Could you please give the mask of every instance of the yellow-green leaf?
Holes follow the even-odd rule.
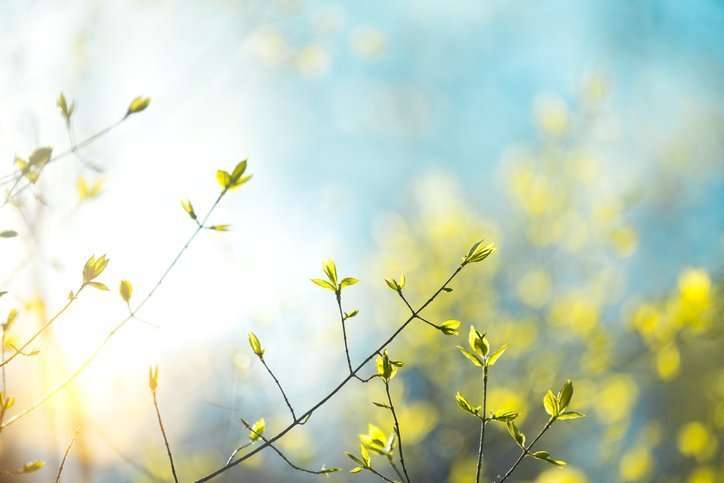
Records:
[[[181,201],[181,206],[193,220],[197,220],[197,216],[194,210],[192,203],[187,199],[185,199]]]
[[[359,280],[353,277],[346,277],[340,281],[340,288],[345,288],[345,287],[357,284]]]
[[[149,387],[152,392],[155,392],[158,386],[159,368],[158,365],[149,367]]]
[[[483,366],[483,360],[476,354],[469,351],[463,347],[461,346],[457,346],[457,349],[469,360],[476,366],[481,367]]]
[[[458,330],[461,324],[460,320],[452,320],[452,319],[444,322],[438,326],[438,329],[446,335],[456,335],[459,333]]]
[[[501,345],[498,349],[488,356],[487,361],[487,365],[490,366],[494,366],[497,361],[507,349],[509,347],[508,344]]]
[[[217,182],[222,189],[226,189],[230,187],[231,177],[229,173],[223,170],[217,170],[216,174],[216,178]]]
[[[121,280],[119,290],[121,296],[123,300],[127,303],[129,303],[132,296],[133,291],[132,284],[127,280]]]
[[[558,413],[558,403],[556,397],[551,390],[548,390],[543,399],[543,404],[546,412],[551,416],[556,416]]]
[[[310,279],[310,280],[317,285],[335,292],[337,288],[328,281],[322,279],[316,278]]]
[[[574,388],[573,387],[573,383],[571,380],[567,380],[564,384],[558,396],[558,403],[559,411],[565,410],[569,405],[572,398]]]
[[[126,116],[143,111],[150,105],[151,99],[152,98],[139,96],[134,98],[129,105],[128,110]]]
[[[249,439],[253,442],[259,439],[263,435],[266,425],[265,420],[263,417],[258,420],[252,425],[251,430],[249,434]]]
[[[258,357],[263,358],[264,350],[259,339],[254,333],[250,331],[248,337],[250,345],[253,351]]]

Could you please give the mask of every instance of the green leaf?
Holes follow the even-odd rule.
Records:
[[[483,239],[473,244],[468,253],[463,259],[462,266],[466,265],[469,263],[474,263],[482,261],[490,255],[495,251],[495,246],[493,243],[483,244]]]
[[[457,346],[457,349],[469,360],[476,366],[481,367],[483,367],[483,361],[478,355],[471,352],[461,346]]]
[[[551,416],[555,416],[559,413],[558,406],[557,398],[556,397],[551,390],[548,390],[543,399],[543,404],[546,412]]]
[[[488,356],[487,361],[487,365],[490,366],[494,366],[497,361],[507,349],[509,347],[508,344],[504,344],[491,354]]]
[[[467,400],[460,392],[456,392],[456,397],[455,395],[456,402],[459,408],[466,412],[479,417],[481,408],[479,405],[475,407],[467,401]]]
[[[358,457],[354,454],[350,452],[345,452],[345,455],[349,457],[351,459],[356,463],[360,465],[364,465],[364,462]],[[360,470],[361,472],[361,467]]]
[[[562,387],[562,388],[558,395],[557,399],[558,403],[559,411],[562,411],[566,409],[570,403],[574,391],[573,384],[572,380],[567,380]]]
[[[377,374],[387,381],[389,382],[392,378],[394,378],[397,372],[397,368],[401,367],[405,364],[402,361],[392,360],[389,358],[387,348],[381,353],[383,354],[377,356],[376,362]]]
[[[390,406],[385,403],[377,402],[378,401],[373,401],[373,405],[377,406],[378,407],[390,410],[391,408]]]
[[[469,345],[472,350],[479,355],[483,357],[487,356],[490,347],[485,334],[481,334],[475,327],[471,325],[469,330],[468,339]]]
[[[249,160],[245,159],[238,163],[233,170],[230,177],[232,183],[238,182],[246,170],[248,161]]]
[[[18,233],[16,231],[12,230],[3,230],[5,231],[0,231],[0,237],[3,238],[10,238],[17,237],[18,235]]]
[[[536,451],[528,454],[533,457],[547,462],[557,466],[565,466],[567,463],[561,460],[557,460],[550,457],[550,453],[547,451]]]
[[[345,320],[351,318],[352,318],[359,314],[359,310],[357,309],[353,309],[355,310],[349,311],[344,313],[344,318]]]
[[[347,277],[343,279],[342,279],[340,283],[340,288],[343,288],[357,284],[359,280],[353,277]]]
[[[391,279],[385,278],[384,280],[389,288],[395,291],[399,291],[400,287],[397,281],[393,279]]]
[[[249,344],[253,351],[259,358],[263,358],[264,350],[259,339],[254,333],[250,331],[248,336]]]
[[[458,335],[459,331],[458,330],[461,324],[461,321],[451,319],[444,322],[437,327],[443,334],[448,335]]]
[[[519,413],[515,411],[509,410],[504,410],[496,413],[495,411],[490,415],[490,419],[501,422],[507,422],[515,420],[518,417]]]
[[[453,292],[454,289],[448,287],[444,287],[442,290],[447,293],[449,293]]]
[[[310,280],[317,285],[332,291],[336,293],[336,287],[329,282],[325,280],[317,278],[314,278]]]
[[[506,423],[506,427],[509,433],[516,443],[522,448],[524,448],[526,439],[524,434],[520,432],[516,424],[511,420]]]
[[[585,415],[579,412],[575,411],[567,411],[560,413],[558,416],[558,420],[564,421],[568,420],[572,420],[579,419],[585,417]]]

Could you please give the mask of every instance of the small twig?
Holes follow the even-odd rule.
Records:
[[[284,400],[291,414],[293,422],[297,420],[294,410],[281,384],[269,367],[263,357],[259,357],[263,365],[276,384],[283,397]]]
[[[354,374],[353,367],[352,369],[351,359],[349,351],[347,335],[346,328],[346,322],[341,302],[341,289],[338,289],[335,294],[339,312],[341,325],[343,334],[344,346],[347,363],[350,374]],[[353,376],[359,379],[356,375]]]
[[[227,464],[233,460],[233,459],[239,452],[253,444],[253,442],[248,442],[244,444],[235,449],[227,460]]]
[[[263,441],[267,445],[281,458],[292,468],[299,471],[310,474],[318,475],[322,474],[326,474],[329,472],[325,470],[310,470],[299,466],[295,464],[286,456],[274,445],[270,441],[264,437],[262,433],[255,430],[253,428],[247,421],[242,418],[241,420],[245,427]]]
[[[58,470],[55,481],[57,483],[59,483],[68,456],[75,441],[76,437],[74,436],[71,440],[65,451]]]
[[[399,422],[397,416],[392,399],[389,386],[389,382],[386,380],[384,380],[385,385],[385,389],[390,410],[393,417],[394,423],[394,428],[398,441],[399,453],[401,466],[404,473],[405,479],[408,483],[412,483],[408,473],[405,462],[404,457],[403,444]]]
[[[476,472],[476,483],[480,483],[480,475],[484,457],[485,435],[486,424],[488,420],[487,415],[487,393],[488,371],[488,367],[486,363],[482,369],[483,375],[482,407],[482,414],[480,430],[480,439]]]
[[[497,483],[501,483],[508,479],[525,457],[530,451],[537,442],[543,435],[552,425],[556,419],[555,417],[551,417],[539,433],[527,447],[522,448],[521,453],[516,460],[504,475]]]
[[[6,359],[3,356],[3,360],[0,363],[0,367],[3,367],[19,355],[25,354],[24,350],[39,336],[53,324],[72,304],[76,300],[83,289],[84,289],[85,285],[83,285],[74,293],[72,297],[69,297],[65,305],[43,325],[24,343],[19,348],[15,348],[15,352],[11,356]]]
[[[159,426],[161,431],[166,449],[175,483],[179,481],[177,476],[173,458],[169,443],[165,429],[163,424],[159,407],[157,399],[157,394],[155,390],[152,390],[153,402],[155,409]]]

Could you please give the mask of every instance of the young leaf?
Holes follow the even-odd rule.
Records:
[[[3,230],[5,231],[0,231],[0,237],[3,238],[12,238],[18,236],[18,234],[16,231],[12,230]]]
[[[557,399],[551,390],[548,390],[543,399],[543,403],[546,413],[552,416],[557,416],[559,412]]]
[[[251,428],[250,432],[248,436],[250,441],[254,442],[260,438],[263,434],[266,426],[264,417],[262,417],[253,424]]]
[[[342,279],[340,283],[340,288],[345,288],[345,287],[357,284],[359,280],[353,277],[347,277],[343,279]]]
[[[91,281],[86,283],[86,285],[90,286],[99,290],[105,291],[109,291],[109,290],[108,286],[103,283],[95,281]]]
[[[479,417],[481,408],[479,407],[473,407],[461,393],[457,392],[455,397],[458,407],[464,411]]]
[[[558,420],[564,421],[569,420],[573,420],[585,417],[585,415],[579,412],[575,411],[566,411],[561,413],[560,413],[558,417]]]
[[[159,369],[157,365],[149,368],[149,387],[152,392],[155,392],[158,386],[158,383]]]
[[[310,280],[317,285],[332,291],[336,293],[336,287],[330,283],[331,282],[322,279],[316,278],[310,279]]]
[[[487,361],[488,366],[494,366],[497,361],[507,349],[509,347],[508,344],[504,344],[491,354],[488,356]]]
[[[45,462],[42,460],[35,460],[24,464],[21,470],[22,473],[31,473],[41,469],[45,466]]]
[[[484,361],[478,355],[469,351],[461,346],[457,346],[457,349],[469,360],[477,367],[483,367]]]
[[[231,225],[227,224],[218,224],[214,225],[208,226],[209,231],[210,230],[222,232],[226,232],[230,230]]]
[[[365,468],[371,468],[371,459],[368,451],[366,447],[362,444],[360,446],[360,454],[362,458]]]
[[[121,280],[119,290],[121,296],[123,300],[127,303],[129,303],[132,296],[133,289],[131,283],[127,280]]]
[[[229,189],[231,182],[231,175],[227,172],[223,170],[217,170],[216,174],[216,178],[217,182],[222,189]]]
[[[148,97],[137,96],[139,97],[134,98],[129,105],[126,115],[126,117],[132,114],[140,112],[146,109],[150,105],[151,99]]]
[[[525,443],[526,439],[524,434],[520,432],[516,424],[511,420],[506,423],[506,428],[507,426],[508,431],[511,436],[521,448],[525,448]]]
[[[351,318],[352,318],[359,314],[359,310],[357,309],[353,309],[355,310],[349,311],[344,313],[344,318],[345,320]]]
[[[490,417],[491,420],[503,422],[507,422],[515,420],[518,417],[519,413],[515,411],[509,410],[505,410],[500,412],[493,412]]]
[[[565,410],[569,405],[572,398],[574,388],[573,387],[573,383],[571,380],[567,380],[562,387],[562,388],[558,395],[557,399],[558,403],[559,411]]]
[[[264,350],[258,338],[254,333],[250,331],[248,337],[249,343],[253,351],[259,358],[263,358]]]
[[[323,271],[326,275],[329,281],[336,287],[337,285],[337,270],[335,262],[331,259],[330,259],[323,262]]]
[[[459,333],[458,330],[461,324],[461,322],[457,320],[452,320],[452,319],[444,322],[437,327],[443,334],[448,335],[456,335]]]
[[[84,284],[87,284],[93,280],[101,274],[105,269],[109,261],[105,255],[98,258],[91,256],[87,261],[84,267],[83,272],[83,280]]]
[[[194,210],[192,203],[187,199],[185,199],[181,201],[181,206],[185,210],[192,220],[197,220],[197,216]]]
[[[474,244],[470,249],[468,253],[463,259],[462,266],[466,265],[469,263],[474,263],[482,261],[490,255],[495,251],[495,246],[493,243],[483,244],[482,239]]]
[[[66,99],[63,93],[60,94],[56,102],[57,107],[58,107],[66,121],[69,122],[72,115],[75,109],[75,102],[71,102],[69,106]]]

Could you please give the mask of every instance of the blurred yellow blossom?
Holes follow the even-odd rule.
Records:
[[[699,460],[707,460],[715,453],[717,446],[717,441],[714,435],[709,431],[705,425],[698,421],[694,421],[686,424],[680,428],[677,441],[679,450],[684,456],[692,456]]]
[[[625,452],[619,464],[619,474],[622,481],[638,481],[644,479],[651,471],[653,464],[653,460],[650,452],[648,448],[643,446],[639,446]]]

